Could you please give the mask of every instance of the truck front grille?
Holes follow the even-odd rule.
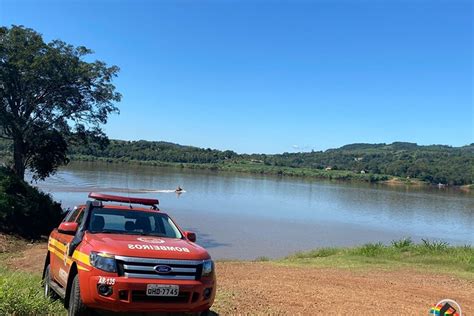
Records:
[[[163,279],[186,280],[196,280],[200,279],[203,261],[201,260],[173,260],[163,259],[143,258],[135,257],[115,256],[117,263],[119,275],[131,278],[146,278]],[[156,268],[165,266],[169,271],[167,272],[158,272]]]

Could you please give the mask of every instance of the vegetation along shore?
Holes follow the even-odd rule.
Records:
[[[72,161],[100,161],[110,163],[129,163],[160,166],[250,173],[258,174],[292,176],[334,180],[360,181],[393,185],[423,185],[427,184],[449,186],[461,186],[465,191],[470,191],[474,182],[474,144],[461,147],[455,147],[440,145],[422,146],[412,143],[397,142],[390,144],[353,144],[334,149],[319,151],[276,154],[238,154],[229,150],[224,151],[180,145],[166,142],[110,140],[107,144],[72,145],[67,152]],[[11,143],[3,140],[0,144],[0,154],[4,157],[8,157],[11,151]]]
[[[442,145],[421,146],[413,143],[396,142],[391,144],[356,144],[346,145],[339,148],[320,151],[274,154],[239,154],[230,150],[225,151],[187,146],[166,142],[109,140],[105,145],[91,142],[86,145],[71,145],[68,150],[68,158],[73,161],[97,161],[109,163],[128,163],[146,165],[248,173],[257,174],[303,177],[332,180],[359,181],[392,185],[427,185],[456,186],[465,191],[472,191],[474,180],[474,144],[460,147],[454,147]],[[0,155],[5,162],[11,154],[11,143],[2,139],[0,143]]]

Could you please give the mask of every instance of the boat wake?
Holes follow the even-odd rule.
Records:
[[[132,189],[124,188],[108,187],[86,186],[67,186],[47,185],[43,185],[41,189],[52,192],[93,192],[116,193],[138,194],[157,193],[177,193],[181,194],[186,192],[185,190],[177,191],[173,189]]]
[[[154,190],[145,189],[141,190],[137,190],[132,193],[184,193],[187,191],[183,190],[178,191],[174,190]],[[130,192],[132,192],[131,190]]]

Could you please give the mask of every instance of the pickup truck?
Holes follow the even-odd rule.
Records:
[[[62,298],[69,315],[89,315],[93,309],[120,312],[182,312],[198,314],[207,314],[214,301],[216,290],[216,280],[214,264],[206,250],[195,243],[196,235],[192,232],[184,231],[165,213],[159,210],[157,199],[134,198],[94,193],[90,193],[87,203],[70,210],[59,227],[50,233],[43,274],[44,295],[53,298]]]

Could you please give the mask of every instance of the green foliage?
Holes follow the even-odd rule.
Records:
[[[394,248],[401,249],[406,249],[414,244],[411,238],[409,237],[406,238],[403,238],[399,240],[395,240],[391,243]]]
[[[223,151],[200,148],[189,146],[183,146],[166,142],[156,142],[140,140],[141,141],[131,141],[111,140],[109,145],[105,148],[101,148],[98,146],[74,146],[70,148],[70,154],[80,156],[87,156],[107,158],[142,161],[152,161],[182,163],[217,163],[227,161],[239,156],[234,151]]]
[[[33,238],[37,238],[43,235],[48,235],[52,229],[58,225],[62,218],[62,210],[59,203],[54,202],[49,195],[39,191],[22,180],[11,171],[0,166],[0,231],[5,232],[18,234],[24,237]]]
[[[41,280],[39,276],[35,274],[30,274],[22,272],[12,272],[0,267],[0,315],[64,315],[65,311],[63,306],[60,301],[52,301],[44,297],[41,285]]]
[[[286,176],[295,176],[312,177],[333,180],[353,180],[371,182],[377,182],[387,180],[392,176],[400,177],[401,182],[411,183],[411,179],[418,179],[435,184],[440,183],[454,185],[472,184],[474,180],[474,145],[455,147],[438,145],[428,146],[420,146],[410,143],[374,144],[354,144],[321,152],[286,153],[273,155],[257,154],[238,154],[232,151],[221,151],[180,145],[164,142],[111,140],[109,147],[87,146],[80,145],[71,147],[69,152],[72,158],[78,160],[105,160],[109,162],[137,162],[155,165],[169,165],[178,164],[182,167],[229,171],[246,172],[256,174],[270,174]],[[0,149],[7,150],[4,145]],[[331,170],[325,169],[331,166]]]
[[[382,253],[385,247],[381,242],[377,242],[379,243],[368,243],[360,247],[352,249],[352,253],[355,254],[369,257],[373,257],[378,255]]]
[[[449,245],[447,242],[441,241],[435,241],[437,240],[431,241],[427,239],[422,239],[423,246],[429,250],[434,251],[443,251],[447,249]]]
[[[45,44],[41,35],[33,30],[22,26],[13,26],[9,28],[0,26],[0,137],[11,140],[13,159],[13,170],[23,179],[26,167],[32,170],[35,178],[43,179],[56,170],[58,166],[69,162],[66,155],[68,143],[105,138],[99,126],[107,122],[108,115],[119,111],[113,103],[121,100],[121,95],[116,92],[112,80],[117,74],[119,69],[115,66],[109,67],[102,61],[88,62],[84,60],[93,52],[83,46],[75,47],[57,39]]]
[[[437,145],[433,146],[420,146],[416,144],[399,142],[390,144],[357,144],[347,145],[337,149],[333,149],[322,152],[300,153],[285,153],[281,155],[267,156],[264,161],[270,165],[283,165],[295,167],[310,167],[321,169],[329,166],[333,169],[344,170],[350,170],[356,172],[364,171],[371,174],[382,174],[395,176],[403,178],[415,178],[436,184],[440,183],[456,185],[468,184],[474,181],[474,146],[454,147]]]

